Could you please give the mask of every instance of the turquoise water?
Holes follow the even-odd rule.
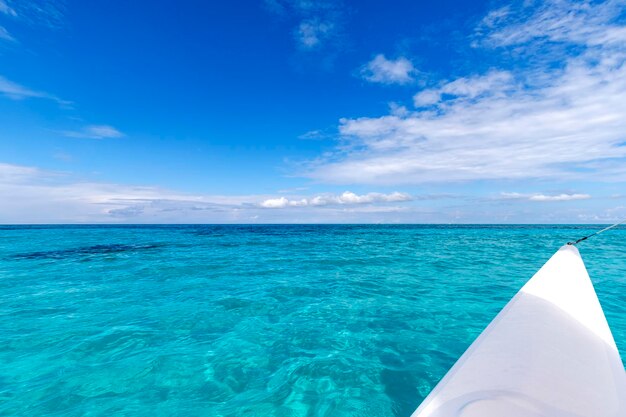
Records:
[[[0,415],[45,416],[409,416],[439,379],[516,291],[564,242],[598,229],[592,226],[246,226],[14,227],[0,226]],[[618,229],[598,236],[579,246],[623,358],[626,350],[626,229]]]

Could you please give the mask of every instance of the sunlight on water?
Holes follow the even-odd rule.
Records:
[[[583,226],[175,226],[153,227],[0,227],[0,415],[95,416],[123,415],[144,416],[408,416],[470,343],[528,278],[565,242],[594,230]],[[579,246],[623,357],[626,350],[626,255],[621,245],[626,241],[626,229],[603,234]]]

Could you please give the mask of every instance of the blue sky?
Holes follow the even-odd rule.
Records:
[[[360,223],[570,223],[609,222],[626,216],[626,6],[624,2],[528,1],[350,2],[346,1],[262,0],[240,2],[0,1],[0,223]]]

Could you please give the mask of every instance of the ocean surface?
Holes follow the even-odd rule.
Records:
[[[23,226],[0,226],[0,416],[275,416],[294,417],[331,416],[408,416],[499,310],[563,243],[599,229],[595,226],[310,226]],[[624,360],[626,348],[626,229],[615,229],[578,245]]]

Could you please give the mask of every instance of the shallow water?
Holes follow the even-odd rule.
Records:
[[[238,226],[0,227],[0,415],[93,416],[408,416],[472,341],[522,285],[565,242],[598,229],[593,226]],[[623,358],[626,358],[626,229],[616,229],[579,246]]]

